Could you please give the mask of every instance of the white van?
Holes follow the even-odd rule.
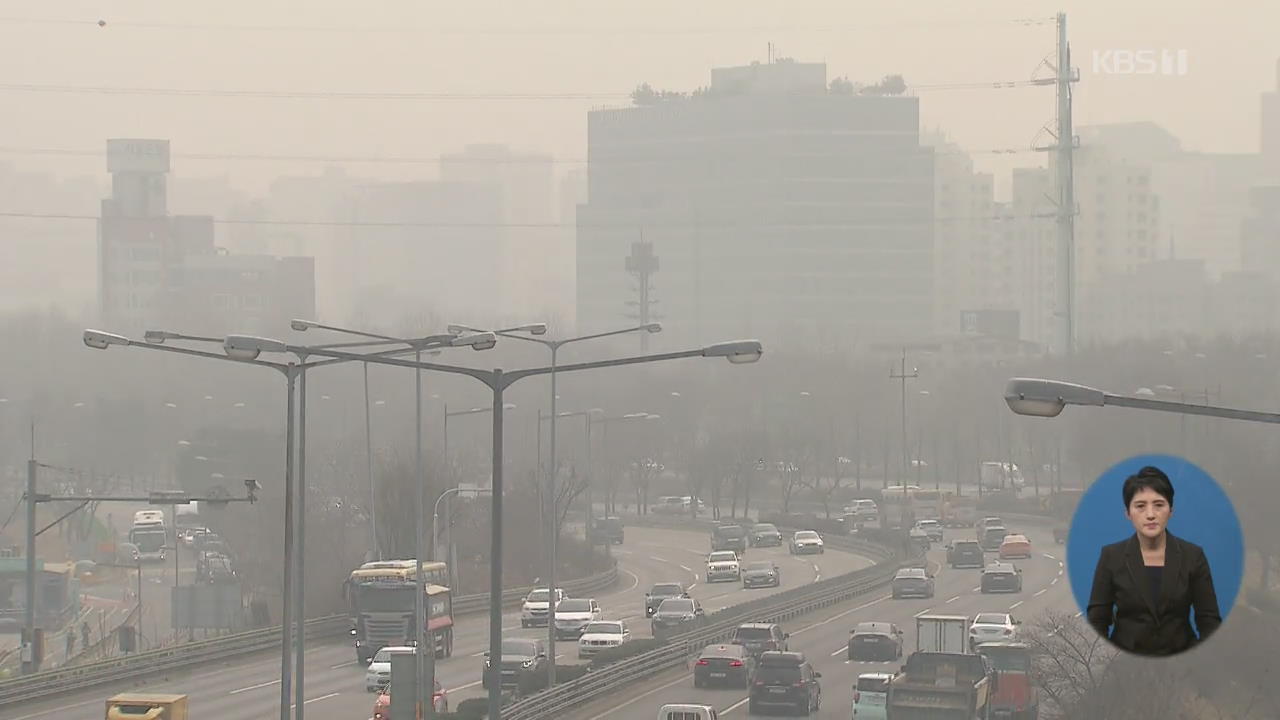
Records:
[[[658,713],[657,720],[718,720],[718,714],[715,708],[709,705],[695,704],[666,704],[661,707]]]

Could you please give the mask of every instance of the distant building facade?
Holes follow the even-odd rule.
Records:
[[[588,116],[588,200],[577,212],[577,310],[579,331],[592,332],[634,322],[639,316],[639,281],[626,267],[634,243],[649,243],[658,268],[651,278],[650,310],[667,325],[659,341],[670,344],[749,336],[833,349],[927,337],[934,331],[934,159],[932,149],[920,146],[918,98],[861,94],[828,88],[825,64],[778,62],[712,70],[711,87],[685,96],[641,92],[634,107],[594,110]]]
[[[103,322],[110,328],[136,335],[148,329],[174,328],[197,333],[256,332],[279,332],[291,318],[315,315],[314,265],[311,257],[276,257],[261,255],[232,255],[215,245],[213,217],[205,216],[169,216],[166,176],[170,169],[168,140],[108,140],[108,170],[112,176],[112,195],[102,201],[98,230],[99,308]]]

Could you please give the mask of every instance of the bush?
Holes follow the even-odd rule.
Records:
[[[662,642],[655,639],[637,639],[616,647],[602,651],[592,658],[590,665],[591,669],[598,669],[604,666],[620,660],[639,655],[662,646]]]

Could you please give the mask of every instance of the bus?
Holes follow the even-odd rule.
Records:
[[[381,647],[413,644],[418,632],[415,619],[416,599],[416,560],[371,561],[354,570],[345,583],[344,590],[352,618],[352,633],[358,661],[366,665]],[[448,575],[447,564],[442,562],[424,562],[422,566],[424,579],[424,607],[427,612],[426,630],[438,657],[449,657],[452,652],[452,601],[450,589],[444,585]]]

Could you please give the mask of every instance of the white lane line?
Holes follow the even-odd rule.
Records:
[[[250,686],[230,691],[228,695],[235,695],[244,692],[268,687],[282,682],[278,679]]]
[[[1015,609],[1024,603],[1022,602],[1024,601],[1018,601],[1014,603],[1008,608],[1011,610]]]
[[[617,704],[603,713],[592,717],[590,720],[602,720],[609,717],[622,708],[633,704],[645,698],[675,685],[690,682],[686,673],[682,673],[680,677],[649,690],[641,694],[623,702]]]
[[[1082,612],[1078,612],[1073,616],[1077,618],[1078,618],[1082,616],[1083,613]]]
[[[469,657],[481,657],[485,655],[488,651],[486,650],[487,651],[482,651],[471,654]]]
[[[96,698],[95,699],[78,703],[71,705],[67,705],[24,715],[11,719],[14,720],[31,720],[35,718],[56,713],[60,713],[66,710],[90,705],[101,706],[103,700]]]
[[[915,614],[914,617],[919,617],[923,615],[925,615],[932,611],[933,609],[934,608],[930,607]]]
[[[830,654],[831,657],[835,657],[839,655],[848,653],[848,648],[847,647],[843,648],[840,648]]]
[[[721,711],[721,714],[727,714],[736,709],[744,705],[749,701],[749,696],[748,698],[744,698],[738,701],[737,702]]]
[[[1056,561],[1057,559],[1056,557],[1050,554],[1046,553],[1042,553],[1045,558]]]
[[[632,582],[630,586],[624,590],[619,592],[625,593],[635,589],[638,585],[639,580],[638,575],[628,570],[622,568],[618,568],[623,572],[628,575],[632,577]]]
[[[1059,568],[1065,567],[1064,566],[1064,565],[1060,560],[1059,562]]]
[[[650,555],[648,559],[659,562],[664,562],[662,563],[669,562],[665,559],[660,557]]]
[[[1058,577],[1056,577],[1052,579],[1050,584],[1053,585],[1058,581]]]
[[[341,693],[335,692],[331,693],[314,698],[304,700],[304,705],[338,696]],[[291,708],[296,708],[296,705],[291,705]]]
[[[958,595],[947,600],[946,603],[951,603],[959,599],[961,597]]]
[[[632,551],[623,549],[615,549],[611,551],[616,554],[624,555],[628,555],[632,554]]]
[[[687,590],[691,590],[696,587],[698,583],[697,582],[693,582],[687,589]]]
[[[1046,588],[1034,593],[1034,597],[1038,597],[1046,592],[1047,592],[1047,588]]]
[[[447,693],[455,692],[473,687],[481,684],[484,680],[478,680],[456,687],[447,689]]]
[[[972,592],[979,592],[981,591],[981,587],[976,587],[972,589]]]
[[[791,634],[795,635],[811,629],[825,625],[849,614],[859,611],[883,601],[891,596],[885,595],[851,609],[842,612],[830,618],[798,629]]]
[[[355,665],[357,661],[350,661],[348,662],[342,663],[335,665],[330,666],[330,669],[338,669],[346,667]]]
[[[679,565],[680,568],[685,571],[688,572],[692,573],[693,571],[692,569],[687,566],[683,565]]]

